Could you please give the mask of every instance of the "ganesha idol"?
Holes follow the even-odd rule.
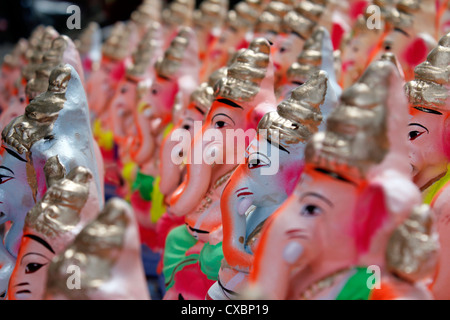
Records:
[[[437,299],[449,299],[448,288],[450,277],[447,266],[449,245],[450,241],[448,235],[448,222],[449,214],[448,203],[450,188],[450,166],[449,123],[450,105],[449,101],[450,47],[450,32],[439,40],[438,46],[431,51],[427,57],[426,61],[418,65],[415,69],[415,79],[406,84],[405,89],[408,98],[411,117],[409,122],[410,162],[414,181],[423,193],[425,203],[430,204],[438,217],[438,229],[442,254],[439,259],[439,267],[432,286],[433,293]]]
[[[263,226],[272,213],[281,205],[292,192],[303,170],[304,150],[306,143],[336,104],[338,99],[326,100],[326,93],[333,88],[327,85],[328,81],[326,71],[317,71],[306,83],[293,91],[291,97],[278,105],[277,112],[268,113],[263,117],[258,126],[258,135],[251,143],[247,151],[245,162],[239,165],[232,175],[222,194],[220,201],[223,229],[223,253],[225,258],[219,272],[219,279],[208,291],[208,299],[236,299],[247,283],[248,275],[253,263],[253,255],[259,239]]]
[[[124,23],[119,22],[114,25],[110,35],[102,46],[102,56],[99,68],[97,70],[93,70],[86,84],[86,94],[88,98],[90,108],[94,118],[99,119],[104,114],[107,103],[112,97],[117,87],[118,83],[122,78],[126,69],[126,60],[129,55],[129,36]]]
[[[143,39],[147,33],[149,29],[153,23],[161,23],[161,18],[162,4],[161,0],[144,0],[138,7],[138,8],[131,13],[130,18],[132,22],[136,24],[137,37],[139,41]]]
[[[162,194],[159,189],[159,161],[160,147],[164,137],[171,129],[174,105],[178,103],[183,106],[198,83],[198,52],[195,34],[190,28],[180,28],[178,34],[173,40],[163,56],[159,58],[155,64],[155,76],[150,87],[139,103],[137,112],[135,114],[135,121],[137,125],[137,134],[132,141],[129,149],[132,162],[136,163],[137,169],[131,187],[131,203],[141,228],[141,234],[150,248],[154,248],[156,239],[155,230],[155,224],[165,211]]]
[[[245,149],[254,137],[256,128],[255,117],[264,110],[274,110],[275,105],[273,64],[270,58],[270,46],[267,40],[259,38],[252,41],[249,48],[239,53],[235,61],[227,70],[227,76],[220,79],[215,85],[215,99],[205,119],[201,132],[195,134],[190,150],[187,156],[186,177],[182,184],[176,189],[169,200],[168,212],[176,216],[185,216],[185,224],[173,229],[167,236],[163,260],[163,269],[167,291],[163,299],[204,299],[209,288],[216,281],[222,257],[222,221],[220,211],[220,195],[237,164],[241,162]]]
[[[34,77],[28,80],[25,89],[28,100],[31,101],[39,95],[47,90],[49,77],[52,70],[61,63],[66,63],[71,65],[76,71],[83,86],[84,86],[84,73],[79,53],[75,45],[71,39],[65,35],[61,35],[52,40],[50,48],[43,53],[42,62],[34,68]]]
[[[64,167],[59,163],[58,156],[54,156],[47,161],[44,167],[47,183],[49,188],[42,199],[26,214],[24,231],[15,267],[9,282],[7,300],[39,300],[43,299],[47,276],[48,267],[54,256],[60,253],[67,247],[86,224],[95,218],[96,212],[92,211],[92,207],[86,207],[89,211],[83,210],[89,196],[89,182],[92,176],[88,170],[82,167],[76,167],[65,177]]]
[[[255,255],[255,260],[249,281],[249,292],[259,297],[271,299],[329,299],[333,300],[398,299],[431,299],[432,295],[424,283],[434,273],[438,251],[438,240],[431,210],[420,207],[421,195],[408,173],[407,152],[407,142],[404,138],[408,118],[405,97],[401,91],[403,81],[394,64],[388,61],[376,61],[370,65],[359,81],[343,92],[339,104],[327,119],[327,131],[316,133],[309,141],[305,149],[305,166],[301,179],[294,192],[265,224]],[[378,281],[373,281],[374,268],[378,274]],[[390,256],[390,250],[396,251],[396,259]]]
[[[36,72],[38,68],[42,67],[44,55],[52,46],[52,41],[59,36],[55,29],[51,27],[45,27],[40,26],[34,30],[27,43],[21,40],[19,42],[11,55],[7,55],[2,66],[2,83],[1,87],[5,90],[4,95],[0,93],[0,105],[2,109],[2,113],[0,117],[0,124],[2,128],[17,116],[23,113],[27,104],[32,97],[29,93],[26,94],[26,86],[29,81],[36,77]],[[22,50],[25,50],[22,57],[20,57]]]
[[[271,1],[259,17],[254,28],[254,37],[264,37],[272,43],[271,49],[274,62],[275,72],[275,91],[287,83],[286,74],[290,66],[295,62],[296,58],[300,53],[304,45],[306,40],[310,38],[314,30],[317,26],[320,18],[326,7],[314,1],[303,1],[294,6],[292,2],[288,1],[283,2],[279,1]]]
[[[2,150],[0,196],[1,213],[0,224],[11,222],[11,226],[1,246],[0,292],[4,292],[18,252],[23,231],[25,215],[44,195],[48,187],[45,179],[44,166],[48,159],[57,155],[60,162],[68,172],[78,166],[83,166],[91,172],[93,177],[90,183],[89,188],[93,195],[85,205],[92,210],[98,210],[103,207],[103,198],[102,185],[90,123],[87,101],[80,78],[73,67],[67,64],[60,65],[51,72],[48,82],[48,90],[35,98],[26,108],[24,114],[11,121],[2,131]]]
[[[34,79],[36,70],[42,64],[44,55],[46,51],[50,49],[52,45],[52,41],[60,35],[53,27],[49,26],[47,27],[37,28],[33,33],[30,38],[29,43],[30,47],[27,51],[28,63],[21,69],[22,75],[22,82],[25,86],[29,80]]]
[[[192,27],[193,21],[193,15],[196,4],[194,0],[174,0],[169,3],[162,11],[161,17],[163,22],[161,23],[165,26],[163,38],[167,41],[165,47],[175,38],[179,28],[182,27]]]
[[[119,198],[112,198],[105,205],[104,209],[98,214],[97,218],[82,229],[71,244],[62,252],[55,256],[48,266],[48,274],[44,294],[44,300],[146,300],[150,299],[141,258],[141,250],[137,223],[130,205],[125,201]],[[75,279],[74,275],[78,274],[79,278]]]
[[[11,53],[7,54],[3,59],[0,70],[0,110],[3,112],[8,107],[10,98],[14,96],[16,84],[16,82],[21,80],[21,67],[27,63],[25,54],[28,47],[28,42],[24,39],[20,39],[13,49]]]
[[[362,14],[358,15],[350,30],[347,31],[343,37],[340,47],[342,63],[342,70],[339,82],[343,88],[347,88],[357,81],[365,70],[369,61],[373,60],[375,56],[381,49],[383,38],[385,31],[386,20],[389,15],[389,9],[392,9],[393,4],[392,0],[385,1],[377,0],[372,0],[362,4],[364,8]],[[380,16],[378,22],[380,23],[377,28],[373,28],[369,21],[373,23],[371,13],[374,11],[368,10],[370,5],[376,5],[379,10]]]
[[[42,36],[43,43],[40,48],[36,48],[32,55],[40,57],[39,61],[30,62],[23,70],[28,80],[25,86],[20,82],[16,82],[16,88],[17,94],[10,99],[9,104],[0,117],[0,125],[2,129],[11,121],[18,116],[23,114],[28,101],[32,100],[40,94],[47,90],[49,76],[52,69],[62,62],[71,64],[79,74],[82,82],[84,85],[84,74],[82,68],[80,57],[72,40],[66,36],[58,36],[52,40],[53,36],[57,35],[55,30],[51,28],[46,30]]]
[[[199,53],[200,60],[204,60],[206,56],[206,52],[211,43],[220,36],[221,30],[224,24],[228,10],[229,2],[228,0],[208,0],[200,2],[198,9],[193,12],[193,26],[198,39]]]
[[[86,28],[82,32],[78,39],[74,40],[75,45],[79,52],[84,72],[86,79],[88,79],[92,71],[98,69],[100,64],[101,56],[102,33],[99,25],[95,22],[90,22]]]
[[[186,165],[184,161],[179,162],[173,161],[174,154],[186,158],[193,138],[196,132],[195,129],[202,126],[205,117],[208,113],[214,98],[214,85],[221,77],[226,76],[226,68],[221,68],[212,74],[208,82],[202,83],[191,95],[191,99],[189,104],[183,111],[177,122],[173,126],[172,130],[167,135],[161,145],[159,169],[160,179],[159,184],[159,188],[164,197],[166,203],[172,194],[185,179]],[[156,230],[158,239],[157,248],[163,249],[167,234],[171,229],[184,223],[184,217],[177,217],[166,212],[161,217],[158,221]],[[182,140],[183,144],[181,146],[178,139],[185,137],[185,133],[189,139]]]
[[[396,5],[389,13],[386,19],[386,24],[384,34],[381,39],[383,43],[374,51],[378,50],[377,54],[373,53],[372,56],[376,58],[380,57],[383,53],[390,52],[395,54],[401,65],[407,81],[414,79],[414,68],[420,63],[425,60],[427,55],[436,45],[434,20],[437,19],[437,13],[439,6],[434,0],[401,0]]]
[[[202,66],[200,78],[201,81],[206,81],[213,72],[227,65],[233,54],[240,49],[248,47],[253,28],[262,10],[262,5],[261,1],[254,1],[246,0],[238,2],[235,6],[233,10],[229,10],[227,14],[226,20],[222,28],[221,34],[212,41],[206,50],[204,62]]]
[[[277,95],[278,100],[284,100],[288,98],[292,90],[299,86],[304,84],[309,78],[312,75],[319,70],[324,70],[327,74],[329,79],[328,84],[332,90],[329,91],[327,99],[334,99],[336,103],[342,91],[342,90],[338,83],[334,67],[333,48],[331,40],[328,32],[324,27],[318,26],[304,44],[303,49],[297,58],[295,62],[291,64],[286,74],[287,82],[278,90]],[[334,97],[330,95],[334,93]]]
[[[155,22],[150,26],[135,52],[132,55],[132,62],[127,68],[124,77],[121,79],[113,96],[107,107],[109,113],[108,117],[110,121],[114,137],[114,141],[118,148],[118,161],[125,163],[129,160],[129,149],[130,141],[137,133],[135,121],[136,117],[135,112],[138,107],[139,101],[143,98],[144,90],[148,89],[149,83],[153,82],[154,74],[153,65],[162,53],[162,42],[160,38],[161,28],[160,24]]]
[[[15,94],[9,98],[7,106],[0,115],[0,128],[3,128],[12,120],[23,113],[27,105],[27,96],[25,91],[25,87],[21,82],[16,82],[14,86],[15,88]]]

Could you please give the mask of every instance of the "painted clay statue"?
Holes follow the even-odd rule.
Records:
[[[381,48],[383,36],[385,35],[384,29],[386,24],[386,19],[388,16],[389,8],[392,8],[392,0],[385,1],[377,0],[372,0],[371,2],[363,3],[364,8],[363,13],[359,15],[349,31],[347,31],[343,38],[341,43],[342,69],[341,78],[339,82],[344,89],[356,82],[365,70],[368,64],[375,56]],[[370,10],[368,13],[367,8],[371,5],[376,5],[380,10],[379,25],[375,28],[369,27],[368,21],[371,19]]]
[[[179,29],[178,34],[171,43],[170,47],[165,51],[164,56],[159,58],[155,64],[156,75],[146,95],[141,99],[136,115],[137,135],[134,139],[130,148],[131,157],[138,167],[135,179],[131,188],[131,203],[141,228],[141,235],[146,234],[147,244],[153,249],[156,240],[155,229],[155,224],[165,211],[162,195],[159,190],[159,150],[165,134],[170,130],[174,106],[177,102],[185,106],[185,102],[195,88],[191,87],[197,85],[199,68],[197,43],[195,34],[192,29],[184,27]]]
[[[191,0],[175,0],[170,3],[166,8],[162,10],[162,16],[163,25],[165,26],[164,37],[163,37],[167,42],[165,48],[176,36],[180,27],[192,27],[193,21],[193,16],[195,5],[195,1]]]
[[[102,56],[99,68],[92,71],[86,84],[86,94],[88,99],[94,135],[95,139],[98,143],[103,160],[105,170],[104,181],[107,198],[117,195],[117,189],[121,184],[121,179],[117,167],[117,156],[115,148],[113,131],[111,118],[111,114],[108,108],[109,102],[113,97],[118,88],[119,83],[123,78],[125,74],[132,50],[130,30],[126,24],[122,22],[117,22],[112,28],[111,33],[102,46]]]
[[[43,196],[47,188],[43,169],[46,162],[49,158],[57,155],[62,165],[69,171],[78,166],[82,166],[91,171],[93,178],[90,184],[90,191],[95,197],[90,198],[87,205],[98,210],[103,207],[103,192],[99,169],[96,159],[96,153],[90,123],[87,101],[81,81],[75,69],[69,65],[60,65],[51,72],[48,82],[48,90],[34,99],[25,109],[25,113],[12,121],[2,130],[2,156],[1,167],[2,183],[0,187],[0,198],[2,215],[1,224],[11,220],[12,225],[4,240],[4,245],[9,254],[15,259],[19,249],[26,214]],[[3,266],[0,270],[0,277],[2,281],[1,291],[5,291],[9,274],[4,274],[3,256],[0,256]]]
[[[23,82],[25,84],[36,76],[36,69],[40,67],[40,66],[43,61],[44,54],[50,49],[52,45],[52,41],[60,35],[53,27],[49,26],[44,28],[36,30],[36,33],[33,33],[32,37],[36,37],[34,39],[30,39],[30,52],[28,53],[29,59],[28,57],[29,63],[22,68],[22,72]],[[26,102],[29,103],[29,101]]]
[[[154,71],[152,67],[161,54],[162,41],[160,39],[161,27],[159,23],[155,22],[149,28],[132,57],[133,62],[127,68],[124,77],[120,80],[115,93],[109,104],[108,108],[112,125],[115,143],[117,144],[119,151],[119,160],[123,163],[127,162],[128,158],[130,141],[137,133],[135,122],[136,118],[136,112],[139,101],[139,87],[141,83],[153,81],[154,75]]]
[[[9,98],[7,107],[4,109],[0,115],[0,128],[4,128],[8,123],[18,116],[24,113],[24,111],[27,105],[27,96],[25,90],[25,86],[21,83],[17,81],[14,86],[16,93]]]
[[[247,48],[251,39],[251,34],[258,17],[262,10],[260,1],[255,1],[246,0],[238,2],[233,9],[228,11],[226,20],[221,33],[218,37],[214,39],[207,49],[205,59],[202,67],[200,80],[205,82],[213,72],[227,65],[235,52],[243,48]]]
[[[89,100],[89,106],[94,117],[97,119],[104,115],[107,103],[112,97],[117,87],[118,83],[124,74],[125,70],[126,58],[128,58],[130,52],[129,43],[129,37],[124,23],[119,22],[114,25],[110,35],[102,46],[102,57],[100,67],[96,70],[92,72],[86,85],[86,94]]]
[[[169,202],[168,212],[185,218],[185,224],[172,230],[167,237],[164,255],[163,268],[167,290],[164,299],[204,299],[209,288],[216,279],[223,256],[222,252],[221,217],[219,203],[223,188],[242,157],[249,142],[254,138],[256,125],[254,113],[260,110],[274,110],[276,103],[274,93],[274,75],[273,64],[270,58],[270,46],[267,40],[259,38],[252,41],[249,47],[238,55],[235,62],[227,69],[227,76],[220,79],[215,86],[215,99],[205,120],[201,133],[196,134],[187,158],[186,179],[173,194]],[[241,145],[236,146],[225,136],[231,132],[245,134],[245,137],[234,137]]]
[[[273,41],[272,49],[274,62],[276,71],[276,83],[275,88],[277,91],[289,81],[286,77],[288,70],[295,61],[297,57],[301,52],[306,41],[311,38],[314,31],[317,27],[321,16],[326,8],[324,4],[319,1],[302,1],[295,5],[293,11],[288,7],[286,12],[282,18],[281,28],[284,29]],[[268,6],[269,13],[274,4],[273,1]],[[259,28],[258,22],[255,27],[255,33]],[[265,18],[262,14],[259,21]]]
[[[219,274],[219,280],[208,290],[208,298],[215,299],[235,299],[247,284],[248,275],[253,263],[253,254],[258,242],[262,227],[270,216],[286,199],[292,192],[303,170],[304,150],[306,143],[337,104],[337,98],[326,101],[327,91],[333,89],[328,84],[327,76],[325,71],[317,71],[306,83],[293,91],[291,97],[279,104],[276,112],[266,114],[258,125],[258,137],[253,140],[248,149],[245,162],[239,165],[231,177],[221,196],[221,206],[223,230],[223,251],[225,260],[222,264]],[[330,93],[331,98],[336,94]]]
[[[161,146],[160,159],[160,174],[159,189],[164,196],[164,200],[167,206],[170,197],[185,179],[186,171],[186,165],[184,161],[179,162],[173,161],[175,153],[181,157],[186,158],[193,139],[196,133],[196,128],[201,129],[205,117],[208,113],[214,99],[214,85],[221,77],[226,76],[226,68],[223,68],[212,74],[208,83],[202,83],[191,95],[191,102],[183,111],[181,116],[174,125],[171,131],[165,138]],[[156,226],[157,240],[157,247],[160,252],[165,248],[165,242],[168,232],[175,227],[179,226],[184,223],[184,217],[177,217],[172,214],[165,212],[158,221]],[[182,146],[179,140],[180,136],[185,138],[187,133],[188,139],[182,141]]]
[[[305,43],[302,52],[298,55],[297,60],[288,68],[286,76],[288,82],[277,91],[278,100],[284,100],[288,98],[291,91],[300,85],[304,84],[309,78],[313,74],[319,70],[323,70],[326,71],[329,79],[329,85],[332,86],[332,90],[336,95],[335,100],[336,102],[342,91],[340,87],[335,73],[332,43],[328,31],[322,27],[317,27]],[[327,99],[333,99],[330,95]]]
[[[176,149],[176,146],[179,146],[179,140],[175,137],[179,135],[179,130],[187,130],[191,139],[196,135],[194,129],[196,124],[203,122],[211,107],[214,97],[214,85],[221,77],[226,76],[226,68],[222,68],[210,77],[209,82],[202,83],[198,87],[191,95],[191,99],[189,105],[184,109],[182,114],[174,125],[171,131],[164,140],[161,148],[160,175],[161,176],[160,187],[161,192],[167,197],[171,195],[179,185],[182,180],[184,164],[178,164],[172,161],[173,155],[177,151],[186,157],[192,140],[184,141],[180,149]]]
[[[412,182],[408,171],[407,154],[407,142],[401,132],[406,133],[407,114],[405,97],[400,90],[404,83],[394,65],[388,61],[376,61],[370,65],[359,81],[343,92],[338,106],[327,119],[327,131],[315,134],[305,148],[305,168],[296,190],[266,224],[256,252],[254,265],[250,278],[251,288],[267,299],[432,299],[430,291],[418,281],[413,283],[401,273],[395,275],[387,264],[387,249],[393,247],[389,242],[394,231],[410,216],[411,221],[423,222],[424,226],[416,226],[424,243],[416,258],[423,264],[436,259],[437,249],[436,236],[428,233],[435,229],[427,227],[429,215],[418,220],[414,213],[421,202],[420,192]],[[369,286],[370,267],[378,268],[380,279],[379,287]],[[422,276],[430,276],[435,269],[429,265]]]
[[[58,155],[48,159],[44,169],[49,188],[43,198],[28,213],[25,219],[25,225],[22,240],[15,267],[10,279],[7,300],[42,300],[46,286],[48,268],[54,256],[60,254],[74,239],[78,233],[89,221],[95,219],[95,208],[84,208],[89,196],[89,182],[92,177],[89,171],[82,167],[76,167],[64,178],[64,169],[58,160]]]
[[[28,82],[35,78],[37,69],[40,68],[44,58],[45,53],[51,48],[53,40],[58,37],[58,33],[51,27],[38,26],[32,33],[29,39],[27,48],[25,54],[26,63],[23,64],[20,69],[21,74],[14,84],[15,90],[14,88],[15,94],[9,97],[9,100],[4,100],[8,103],[4,107],[0,116],[0,123],[2,129],[13,119],[23,113],[28,103],[32,98],[30,94],[26,94],[26,86]]]
[[[48,268],[48,275],[47,284],[44,296],[45,300],[146,300],[150,299],[141,258],[141,249],[137,225],[132,209],[125,201],[118,198],[113,198],[108,201],[96,219],[81,230],[71,245],[53,259]],[[77,270],[69,269],[73,266],[78,266]],[[78,275],[79,279],[73,279],[74,275]],[[68,284],[74,286],[69,289]]]
[[[82,85],[84,85],[84,73],[80,57],[74,43],[69,37],[63,35],[57,37],[51,42],[51,46],[43,55],[42,61],[35,69],[35,76],[27,82],[25,91],[29,100],[30,101],[34,99],[39,95],[47,90],[49,77],[52,70],[61,63],[67,63],[73,66],[80,78]]]
[[[90,22],[86,28],[83,31],[78,39],[74,40],[75,45],[80,53],[80,57],[82,62],[83,69],[86,79],[88,79],[93,70],[97,70],[100,66],[101,58],[102,53],[101,52],[102,32],[98,23],[94,22]]]
[[[401,0],[389,13],[386,19],[385,29],[381,44],[378,54],[373,54],[374,58],[377,58],[386,52],[391,52],[395,54],[401,65],[407,81],[414,79],[414,68],[425,59],[428,53],[436,46],[437,42],[435,38],[434,24],[429,22],[434,20],[436,16],[436,9],[435,1],[425,0]]]
[[[198,39],[199,53],[199,58],[203,61],[206,56],[206,52],[212,42],[220,36],[220,32],[224,24],[228,10],[229,2],[228,0],[209,0],[201,2],[198,9],[194,11],[193,18],[193,26]]]
[[[149,28],[152,28],[152,24],[156,22],[159,23],[161,22],[161,18],[162,6],[161,0],[144,0],[138,7],[135,11],[132,12],[130,17],[133,22],[137,25],[138,39],[142,40],[148,32]]]
[[[409,103],[411,117],[409,125],[410,157],[410,162],[414,181],[423,193],[425,203],[430,204],[438,217],[438,229],[441,248],[438,271],[432,286],[433,293],[437,299],[450,299],[447,288],[450,277],[446,264],[448,259],[449,238],[447,233],[449,212],[447,203],[450,186],[448,182],[450,178],[450,147],[448,143],[449,131],[448,117],[450,109],[449,89],[450,59],[450,33],[440,39],[437,47],[430,52],[426,60],[415,68],[415,79],[407,83],[405,88]]]
[[[13,49],[11,53],[7,54],[3,59],[3,63],[1,64],[0,77],[0,110],[4,111],[8,107],[10,98],[14,95],[15,89],[15,83],[21,80],[21,70],[22,66],[26,64],[27,60],[25,54],[28,47],[28,41],[24,39],[20,39]]]

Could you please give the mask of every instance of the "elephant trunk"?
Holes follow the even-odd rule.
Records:
[[[179,143],[178,141],[173,141],[170,138],[173,130],[164,141],[161,147],[160,164],[160,176],[161,178],[159,187],[161,192],[166,196],[171,195],[176,189],[179,185],[181,180],[181,172],[180,165],[173,161],[172,160],[172,156],[173,152],[178,152],[176,148]],[[180,152],[185,152],[180,147]]]
[[[288,242],[286,236],[285,229],[291,225],[283,223],[282,219],[276,219],[279,214],[276,213],[267,220],[266,225],[262,231],[262,235],[258,246],[255,255],[253,267],[249,279],[249,287],[251,291],[256,292],[258,296],[264,299],[277,300],[286,298],[289,287],[291,269],[292,265],[286,255]],[[276,211],[280,213],[283,211]]]
[[[225,259],[230,266],[238,270],[248,272],[253,262],[253,256],[245,251],[246,223],[246,218],[245,213],[252,204],[253,198],[253,194],[248,187],[247,178],[245,171],[246,164],[240,164],[231,177],[222,194],[220,205],[221,207],[223,230],[223,251]]]
[[[177,216],[183,216],[193,211],[205,196],[210,186],[212,174],[212,165],[207,163],[202,159],[196,159],[195,155],[203,155],[203,135],[200,134],[195,137],[188,159],[194,159],[188,163],[186,168],[187,170],[186,179],[174,192],[170,200],[170,211]]]

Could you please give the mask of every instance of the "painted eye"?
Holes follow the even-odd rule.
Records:
[[[22,103],[26,100],[24,99],[26,98],[22,97],[19,99],[20,103]]]
[[[253,154],[249,156],[247,165],[250,170],[255,169],[270,165],[270,161],[267,158],[265,159],[262,158],[264,157],[258,154]]]
[[[423,134],[425,131],[422,132],[418,131],[410,131],[408,135],[409,140],[412,141],[413,141]]]
[[[124,94],[127,92],[127,88],[126,87],[122,87],[121,89],[121,93]]]
[[[322,209],[316,205],[308,204],[303,207],[301,211],[301,215],[307,217],[314,217],[319,215],[322,213]]]
[[[26,274],[31,274],[37,272],[40,268],[44,266],[44,264],[34,263],[31,263],[27,264],[25,271]]]
[[[151,91],[152,95],[157,95],[158,94],[158,90],[156,89],[152,89]]]
[[[224,128],[226,126],[226,122],[224,121],[217,121],[215,124],[215,128],[218,129]]]
[[[0,184],[2,184],[14,178],[9,176],[0,175]]]
[[[280,50],[280,53],[282,53],[286,51],[286,48],[282,47]]]
[[[387,51],[391,50],[391,46],[390,45],[386,45],[385,48],[386,52]]]
[[[187,124],[183,126],[183,129],[188,130],[190,129],[190,125]]]

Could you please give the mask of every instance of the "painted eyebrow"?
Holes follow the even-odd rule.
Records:
[[[29,234],[27,234],[23,236],[26,237],[27,237],[36,241],[43,245],[45,247],[54,254],[55,254],[55,252],[49,244],[43,239],[35,235]]]
[[[10,169],[4,166],[0,166],[1,169],[4,169],[12,173],[13,174],[15,173]]]
[[[331,177],[340,181],[346,182],[351,184],[355,186],[358,184],[336,173],[325,169],[319,168],[314,168],[315,171],[325,174]]]
[[[265,158],[270,162],[271,162],[268,156],[258,151],[254,152],[253,152],[248,155],[255,154],[256,154],[260,155]]]
[[[162,79],[162,80],[171,81],[171,78],[158,74],[158,77]]]
[[[25,285],[29,285],[29,283],[27,282],[22,282],[20,283],[15,285],[14,287],[25,286]]]
[[[308,192],[303,195],[302,195],[301,199],[303,199],[308,196],[312,196],[320,199],[326,203],[332,208],[334,207],[333,203],[330,200],[323,196],[317,193],[313,192]]]
[[[233,123],[234,125],[235,123],[232,118],[227,115],[223,113],[220,113],[215,115],[214,116],[211,121],[216,117],[220,115],[224,116],[230,119]]]
[[[20,161],[25,162],[26,162],[28,161],[22,158],[15,152],[14,151],[7,148],[3,146],[2,146],[7,152],[9,154],[14,157]]]
[[[202,109],[197,106],[195,106],[195,109],[203,115],[206,113],[202,110]]]
[[[425,127],[422,125],[418,123],[412,123],[408,124],[408,126],[412,126],[415,125],[420,127],[426,130],[428,134],[429,132],[429,130]]]
[[[243,107],[232,101],[228,99],[226,99],[220,98],[222,99],[217,99],[217,101],[228,105],[232,107],[237,108],[244,109]]]
[[[283,145],[278,144],[274,145],[281,150],[286,152],[286,153],[290,154],[290,151],[289,151],[282,146]],[[270,140],[272,139],[267,138],[267,140],[269,143],[273,145],[272,141]]]
[[[438,111],[431,109],[426,108],[417,106],[415,106],[414,109],[427,113],[435,114],[438,115],[442,115],[442,113]]]
[[[299,33],[295,31],[291,31],[291,33],[297,36],[301,39],[305,41],[306,41],[305,37]]]
[[[404,30],[400,28],[396,27],[395,26],[394,30],[401,33],[407,37],[410,37],[410,35]]]

